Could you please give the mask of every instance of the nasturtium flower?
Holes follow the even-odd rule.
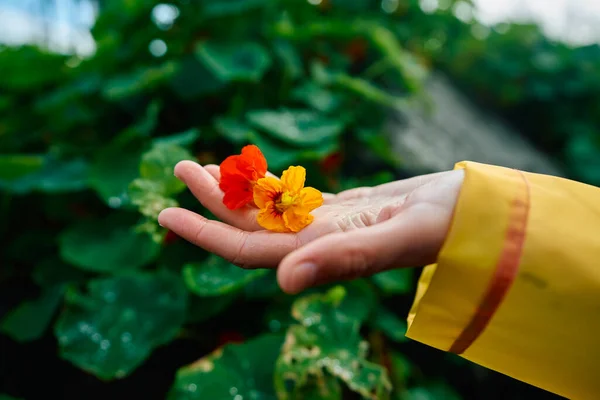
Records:
[[[223,203],[230,209],[238,209],[253,203],[253,187],[259,179],[264,178],[267,171],[267,162],[259,148],[254,145],[247,145],[242,150],[241,154],[227,157],[220,165],[220,170],[221,176],[219,186],[224,193]]]
[[[304,187],[306,175],[306,170],[300,166],[292,166],[282,173],[281,180],[271,177],[259,179],[254,187],[254,202],[260,209],[256,219],[259,225],[268,230],[278,232],[298,232],[314,221],[314,216],[309,213],[323,204],[323,198],[321,192],[311,187]]]

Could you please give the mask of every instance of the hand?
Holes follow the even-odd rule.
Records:
[[[175,166],[175,175],[184,182],[199,201],[223,222],[209,220],[193,212],[179,208],[164,209],[158,217],[159,223],[195,245],[218,255],[243,268],[278,267],[278,283],[287,293],[297,293],[309,287],[330,282],[366,276],[392,268],[421,266],[434,262],[446,236],[463,178],[463,171],[459,170],[426,175],[376,186],[353,189],[335,195],[324,193],[324,204],[313,212],[314,222],[298,233],[276,233],[264,230],[256,222],[257,209],[249,207],[241,210],[229,210],[222,203],[223,194],[218,185],[220,168],[215,165],[202,166],[190,161],[183,161]]]

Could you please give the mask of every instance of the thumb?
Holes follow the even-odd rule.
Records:
[[[416,267],[434,262],[444,240],[448,226],[448,217],[426,205],[420,204],[409,208],[390,220],[368,227],[347,232],[333,233],[311,242],[287,255],[280,264],[278,270],[278,282],[284,292],[294,294],[316,285],[367,276],[391,268]]]

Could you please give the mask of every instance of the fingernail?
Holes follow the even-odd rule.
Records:
[[[302,263],[297,266],[294,270],[292,277],[294,287],[298,290],[302,290],[312,286],[315,284],[317,267],[315,263]]]

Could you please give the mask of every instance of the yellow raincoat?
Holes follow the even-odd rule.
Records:
[[[436,264],[425,268],[420,278],[416,297],[408,318],[408,337],[439,349],[452,352],[481,365],[570,399],[600,400],[600,188],[564,179],[471,162],[461,162],[455,167],[465,169],[465,179],[456,207],[451,227]]]

